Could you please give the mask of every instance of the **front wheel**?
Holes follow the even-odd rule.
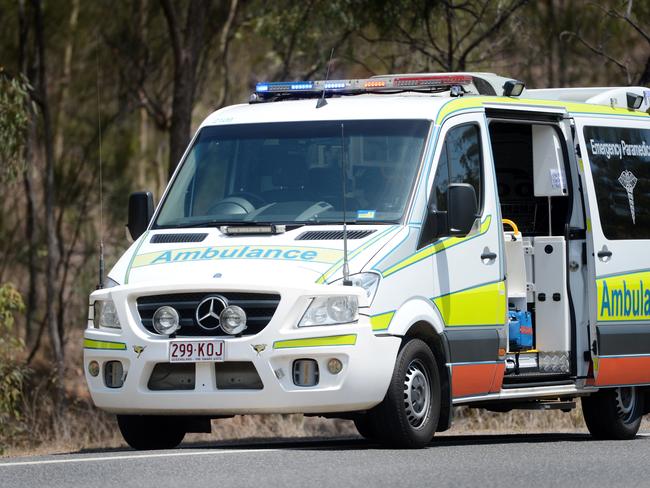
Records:
[[[375,440],[377,437],[371,417],[367,414],[359,414],[358,416],[354,417],[353,421],[356,428],[359,434],[364,438],[368,440]]]
[[[380,441],[391,446],[405,448],[422,448],[430,442],[436,430],[440,413],[440,376],[434,355],[426,343],[418,339],[412,339],[405,343],[398,355],[392,378],[384,400],[367,414],[372,424],[372,430]]]
[[[118,415],[117,420],[122,435],[125,441],[133,448],[137,450],[146,450],[169,449],[177,447],[182,441],[186,433],[183,417],[163,416],[129,415]]]
[[[588,429],[592,436],[597,439],[620,440],[634,439],[639,429],[642,420],[643,408],[643,397],[637,387],[619,387],[621,388],[605,389],[582,399],[583,416]]]

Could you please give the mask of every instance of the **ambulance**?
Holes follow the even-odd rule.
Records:
[[[571,411],[580,400],[587,428],[596,439],[633,439],[650,407],[650,92],[644,87],[526,89],[522,82],[488,73],[390,74],[366,79],[257,83],[249,102],[212,112],[201,124],[156,208],[148,191],[130,195],[128,229],[134,241],[91,297],[84,339],[84,373],[95,405],[116,415],[124,440],[135,449],[173,448],[190,432],[210,432],[212,420],[247,414],[294,413],[352,420],[362,437],[391,447],[420,448],[451,426],[454,407],[465,406],[503,412],[518,409]]]

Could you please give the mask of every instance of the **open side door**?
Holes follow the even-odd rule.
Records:
[[[587,215],[587,250],[590,345],[594,376],[593,384],[599,386],[650,384],[650,118],[640,115],[613,119],[576,117],[577,139],[579,143],[579,163]]]

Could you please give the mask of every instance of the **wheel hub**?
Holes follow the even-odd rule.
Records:
[[[415,428],[420,428],[427,420],[429,413],[431,401],[431,392],[429,376],[426,368],[422,362],[416,359],[411,362],[408,367],[404,383],[404,401],[406,416],[411,426]]]
[[[616,407],[619,417],[626,423],[634,420],[635,410],[637,401],[636,394],[637,396],[636,388],[632,387],[622,387],[616,389]]]

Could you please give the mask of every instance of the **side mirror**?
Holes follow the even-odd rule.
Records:
[[[449,185],[448,190],[448,216],[449,235],[454,236],[465,236],[470,232],[478,214],[478,207],[476,195],[474,188],[470,184],[462,183],[454,183]]]
[[[154,208],[153,201],[153,196],[151,192],[145,191],[147,192],[135,192],[130,195],[128,206],[128,222],[127,227],[131,236],[134,241],[138,239],[146,230],[153,215]]]

